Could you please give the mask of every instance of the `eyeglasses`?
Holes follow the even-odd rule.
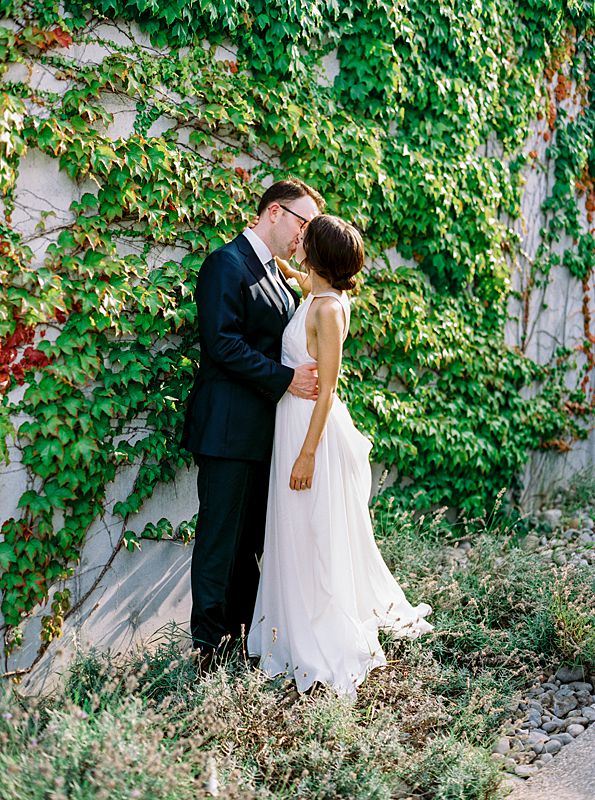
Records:
[[[284,210],[301,220],[302,223],[300,227],[301,231],[305,225],[310,221],[293,211],[287,207],[279,203],[279,206]]]

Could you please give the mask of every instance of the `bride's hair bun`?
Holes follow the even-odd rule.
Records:
[[[306,229],[303,245],[309,267],[321,277],[328,281],[334,289],[350,291],[357,285],[356,275],[362,270],[364,262],[364,246],[361,236],[355,227],[338,217],[331,215],[319,215],[310,221]]]

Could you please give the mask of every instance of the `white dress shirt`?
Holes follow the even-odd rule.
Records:
[[[282,298],[287,309],[288,316],[291,317],[295,311],[295,304],[293,296],[289,293],[281,279],[270,269],[269,262],[274,258],[269,248],[251,228],[246,228],[242,233],[248,240],[257,256],[272,279]],[[279,268],[275,264],[276,271]]]

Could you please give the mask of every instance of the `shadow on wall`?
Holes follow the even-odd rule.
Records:
[[[143,540],[141,552],[120,551],[100,584],[84,603],[65,623],[62,636],[52,642],[39,662],[23,680],[20,687],[26,694],[51,692],[68,666],[76,650],[96,647],[102,651],[125,652],[135,646],[146,646],[157,630],[172,621],[188,631],[191,601],[190,596],[190,563],[192,547],[178,542]],[[33,661],[28,647],[16,651],[8,660],[8,670],[24,669]]]

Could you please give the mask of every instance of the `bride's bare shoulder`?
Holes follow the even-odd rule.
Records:
[[[341,301],[337,302],[340,298],[335,298],[328,296],[315,296],[315,301],[313,310],[315,321],[318,326],[326,328],[335,326],[338,330],[342,330],[344,322],[344,312]]]

